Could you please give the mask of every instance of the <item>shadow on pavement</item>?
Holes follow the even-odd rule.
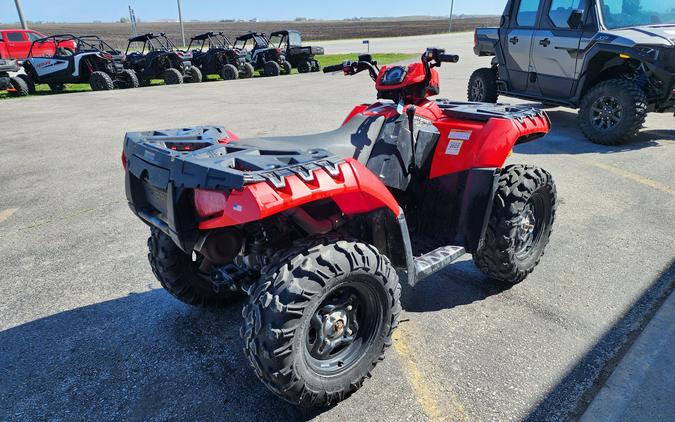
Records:
[[[575,420],[582,415],[597,392],[619,361],[648,322],[661,304],[675,287],[675,259],[621,317],[577,363],[532,411],[526,419],[528,421],[542,421]]]
[[[162,290],[154,290],[56,314],[0,332],[0,420],[86,419],[91,420],[150,419],[169,420],[306,420],[317,413],[305,413],[273,396],[257,379],[243,354],[239,332],[241,305],[222,311],[209,311],[192,308],[178,302]]]
[[[562,110],[554,110],[548,112],[552,125],[552,130],[547,136],[539,140],[519,145],[514,148],[514,152],[524,154],[586,154],[590,153],[611,154],[637,150],[654,147],[660,147],[658,140],[675,140],[675,130],[655,130],[643,129],[633,141],[622,145],[608,146],[595,144],[584,137],[577,125],[577,112]]]
[[[421,281],[414,287],[410,287],[407,283],[402,282],[402,307],[409,312],[430,312],[452,308],[482,300],[490,296],[501,293],[514,286],[502,283],[492,282],[476,268],[471,260],[456,262],[435,275]]]

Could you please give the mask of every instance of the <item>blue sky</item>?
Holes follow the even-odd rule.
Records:
[[[297,1],[275,0],[235,1],[201,0],[182,0],[184,19],[212,20],[240,18],[245,19],[257,18],[266,20],[291,19],[300,16],[319,19],[339,19],[351,17],[421,15],[449,15],[450,0],[429,0],[421,1],[399,0],[374,1],[362,0],[305,0]],[[127,7],[130,3],[135,10],[137,17],[145,20],[168,19],[177,18],[176,0],[105,0],[101,1],[69,0],[22,0],[24,12],[27,20],[34,20],[68,22],[113,21],[127,15]],[[455,14],[500,14],[507,0],[455,0]],[[0,0],[0,22],[8,23],[18,21],[13,0]]]

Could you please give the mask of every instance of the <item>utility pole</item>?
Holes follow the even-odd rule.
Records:
[[[21,2],[20,0],[15,0],[15,3],[19,17],[22,29],[28,29],[26,22],[24,18]]]
[[[131,26],[132,36],[136,36],[138,35],[136,23],[135,13],[129,4],[129,14]]]
[[[177,0],[180,25],[182,37],[183,47],[184,48],[186,44],[185,38],[183,21],[182,17],[181,6],[181,0]]]
[[[450,32],[452,32],[452,24],[453,16],[454,0],[451,0],[450,14],[449,31]]]

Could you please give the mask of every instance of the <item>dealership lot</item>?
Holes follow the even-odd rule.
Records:
[[[404,289],[402,323],[392,348],[366,384],[353,397],[324,412],[306,413],[278,400],[259,383],[241,352],[239,305],[224,311],[195,310],[172,299],[153,277],[145,257],[148,229],[133,216],[126,205],[120,156],[125,131],[220,123],[241,136],[306,134],[336,128],[354,105],[375,100],[373,82],[364,74],[347,79],[337,75],[311,74],[271,78],[37,97],[0,102],[0,113],[5,124],[0,140],[0,392],[0,419],[118,419],[123,418],[261,420],[298,418],[380,420],[498,420],[548,417],[555,419],[579,409],[578,401],[661,295],[672,288],[675,193],[675,134],[673,114],[650,115],[638,141],[621,147],[602,147],[583,139],[576,126],[576,113],[562,109],[549,110],[554,130],[544,139],[517,147],[510,161],[537,164],[553,173],[560,201],[553,236],[540,265],[522,284],[506,289],[489,283],[469,260],[463,260],[411,289]],[[467,78],[475,68],[489,64],[489,59],[472,56],[472,34],[463,34],[371,40],[371,52],[420,52],[431,44],[461,55],[460,63],[441,67],[441,97],[465,100]],[[325,42],[327,54],[363,50],[360,40]]]

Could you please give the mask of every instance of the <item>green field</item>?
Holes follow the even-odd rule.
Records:
[[[413,54],[391,53],[383,53],[381,54],[373,54],[373,59],[377,61],[380,65],[407,60],[417,56]],[[355,60],[358,54],[335,54],[331,55],[316,56],[322,67],[341,63],[346,60]],[[64,93],[84,92],[91,91],[89,84],[67,84]],[[35,95],[52,95],[52,93],[47,85],[37,85]],[[14,98],[9,95],[6,91],[0,91],[0,99]],[[207,79],[210,81],[219,80],[218,75],[209,75]],[[153,80],[151,85],[158,85],[162,84],[162,80]],[[297,69],[293,69],[293,74],[298,73]],[[255,76],[258,76],[257,71]]]

